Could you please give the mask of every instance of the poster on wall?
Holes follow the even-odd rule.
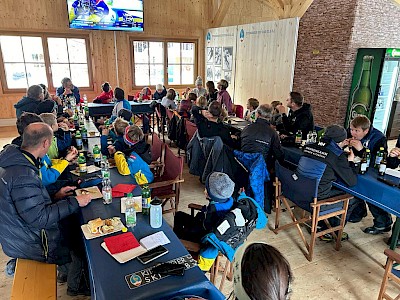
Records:
[[[208,65],[207,67],[206,74],[206,80],[209,81],[213,81],[214,79],[214,74],[213,67],[212,65]]]
[[[232,70],[233,54],[233,47],[224,47],[223,50],[223,70],[227,71],[231,71]]]
[[[352,119],[359,115],[364,115],[371,119],[374,102],[378,97],[377,92],[377,87],[379,79],[380,70],[385,53],[385,49],[370,49],[362,48],[358,50],[356,61],[354,68],[351,88],[349,96],[347,111],[346,115],[345,128],[348,128]],[[377,127],[375,123],[373,127]]]
[[[214,55],[215,57],[214,64],[217,65],[221,65],[222,61],[222,47],[215,47],[215,51]]]
[[[232,74],[232,72],[231,71],[227,72],[225,70],[224,75],[224,79],[230,84],[231,84]]]
[[[214,70],[214,81],[217,82],[222,78],[222,72],[221,67],[217,67],[217,65]]]
[[[212,47],[207,47],[207,64],[213,64],[214,62],[214,48]]]

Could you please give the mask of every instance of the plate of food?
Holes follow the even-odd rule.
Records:
[[[92,220],[91,219],[88,223],[81,226],[82,231],[86,239],[92,239],[103,236],[113,233],[121,231],[125,226],[124,226],[119,217],[111,217],[113,218],[103,219],[99,218]]]

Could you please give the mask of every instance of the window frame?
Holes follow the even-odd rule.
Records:
[[[82,91],[93,91],[93,80],[92,63],[90,53],[91,46],[90,41],[90,34],[76,34],[64,33],[40,32],[36,33],[32,32],[17,32],[19,31],[10,32],[0,31],[0,35],[12,36],[25,37],[23,36],[36,37],[40,37],[42,41],[43,52],[44,58],[44,62],[46,75],[48,82],[47,86],[49,91],[55,91],[62,83],[54,83],[51,72],[51,65],[47,38],[63,38],[67,39],[72,38],[83,39],[85,40],[88,70],[89,82],[89,87],[78,87]],[[2,89],[4,94],[10,94],[25,93],[26,89],[22,88],[14,89],[8,87],[5,70],[5,67],[1,49],[0,50],[0,63],[3,67],[3,69],[0,73],[0,80],[2,85]]]
[[[169,88],[181,89],[185,88],[189,85],[194,85],[196,79],[198,75],[198,69],[199,57],[198,53],[199,49],[198,46],[199,42],[198,39],[189,38],[187,39],[182,38],[176,39],[172,38],[162,38],[130,37],[129,40],[130,45],[131,61],[131,71],[132,76],[131,85],[134,90],[139,90],[147,86],[144,85],[136,85],[135,78],[135,69],[134,46],[134,42],[139,42],[143,41],[150,42],[162,42],[164,51],[164,85]],[[194,61],[193,65],[194,67],[193,80],[193,84],[187,84],[173,85],[168,84],[168,42],[175,43],[193,43],[195,48],[194,51]],[[188,64],[182,64],[182,61],[179,65],[181,66],[181,74],[182,72],[182,65],[190,65]],[[182,54],[182,48],[181,51]]]

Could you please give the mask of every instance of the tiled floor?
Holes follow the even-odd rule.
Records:
[[[350,240],[343,243],[340,252],[335,251],[332,243],[317,242],[313,261],[309,262],[302,253],[302,243],[295,229],[282,232],[276,235],[269,229],[274,221],[274,215],[269,215],[269,223],[268,228],[261,230],[255,230],[248,240],[264,241],[276,247],[283,253],[290,263],[294,273],[293,293],[291,299],[356,299],[360,300],[377,298],[384,271],[383,267],[386,261],[383,252],[387,247],[383,240],[390,235],[388,234],[373,236],[365,234],[360,230],[372,224],[372,219],[370,215],[360,223],[347,225],[346,230],[349,234]],[[189,174],[185,165],[184,176],[185,180],[181,193],[180,209],[187,210],[187,203],[205,203],[202,186],[197,178]],[[0,299],[8,299],[11,291],[12,279],[6,278],[4,272],[0,272]],[[15,128],[14,129],[0,130],[0,148],[11,140],[16,134]],[[58,299],[88,299],[84,297],[73,298],[66,295],[66,285],[58,285]],[[8,259],[0,250],[0,269],[3,270]],[[227,296],[232,290],[232,283],[226,282],[224,292]],[[394,291],[400,292],[400,286],[390,288]],[[166,220],[171,224],[172,217],[168,215]]]

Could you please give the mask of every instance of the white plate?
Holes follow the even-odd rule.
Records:
[[[88,224],[81,225],[81,228],[84,235],[87,240],[92,239],[104,236],[117,232],[121,231],[124,226],[121,221],[115,226],[114,225],[114,230],[110,232],[106,233],[99,233],[93,234],[90,230]]]
[[[111,254],[104,241],[101,245],[101,247],[115,259],[120,263],[125,263],[139,256],[147,251],[145,248],[140,245],[137,247],[124,252],[119,253],[115,254]]]

